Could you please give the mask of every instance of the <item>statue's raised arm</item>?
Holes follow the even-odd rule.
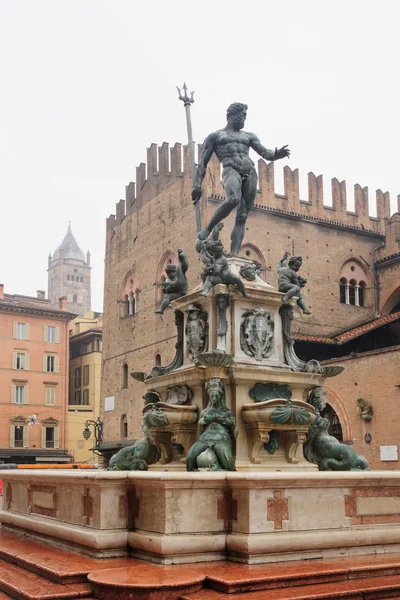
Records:
[[[274,151],[267,148],[262,145],[258,137],[254,134],[249,134],[252,136],[250,143],[251,148],[255,150],[260,156],[266,160],[270,161],[274,161],[278,160],[282,158],[286,158],[290,157],[290,151],[287,144],[280,148],[275,148]]]

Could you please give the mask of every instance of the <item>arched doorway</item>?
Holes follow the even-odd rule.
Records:
[[[393,314],[400,311],[400,286],[396,287],[390,294],[390,291],[388,296],[384,295],[382,305],[381,315],[386,315]]]
[[[327,404],[321,413],[321,417],[328,419],[330,423],[330,427],[329,428],[328,433],[334,437],[340,442],[343,442],[343,432],[339,417],[335,411],[330,404]]]
[[[326,393],[327,405],[321,415],[327,418],[331,424],[329,431],[330,434],[341,442],[349,444],[352,443],[353,437],[350,419],[344,404],[339,395],[335,391],[324,385],[324,389]]]

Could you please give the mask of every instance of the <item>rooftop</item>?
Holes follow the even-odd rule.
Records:
[[[371,331],[400,319],[400,311],[399,311],[392,314],[381,316],[345,331],[338,332],[337,334],[329,336],[320,336],[301,334],[295,334],[294,336],[296,341],[314,342],[319,343],[341,345],[347,343],[347,342]]]
[[[81,250],[73,234],[72,233],[71,224],[69,223],[67,232],[63,240],[53,254],[52,261],[67,259],[79,260],[86,263],[85,253]]]

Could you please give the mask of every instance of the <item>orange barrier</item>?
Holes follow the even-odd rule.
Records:
[[[19,469],[93,469],[98,467],[92,464],[47,464],[42,464],[20,464],[16,467]]]

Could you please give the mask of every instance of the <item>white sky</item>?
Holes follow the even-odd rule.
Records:
[[[125,185],[135,178],[135,166],[146,159],[146,148],[153,142],[187,142],[184,110],[174,86],[185,82],[196,91],[192,114],[195,140],[199,142],[211,131],[225,125],[226,107],[235,100],[249,105],[246,129],[255,131],[267,148],[289,144],[293,153],[289,165],[300,170],[301,194],[305,199],[307,171],[324,174],[326,190],[332,176],[347,180],[350,198],[353,184],[369,185],[371,212],[375,214],[375,192],[378,187],[391,192],[393,213],[400,188],[399,144],[399,4],[394,0],[317,0],[246,0],[201,0],[153,0],[149,3],[132,0],[0,0],[0,194],[2,210],[0,242],[0,279],[8,293],[35,295],[37,289],[47,289],[47,255],[61,243],[71,219],[73,232],[82,249],[92,251],[92,309],[102,310],[105,218],[115,211],[115,202],[125,197]],[[277,192],[282,191],[281,169],[287,161],[279,161]]]

